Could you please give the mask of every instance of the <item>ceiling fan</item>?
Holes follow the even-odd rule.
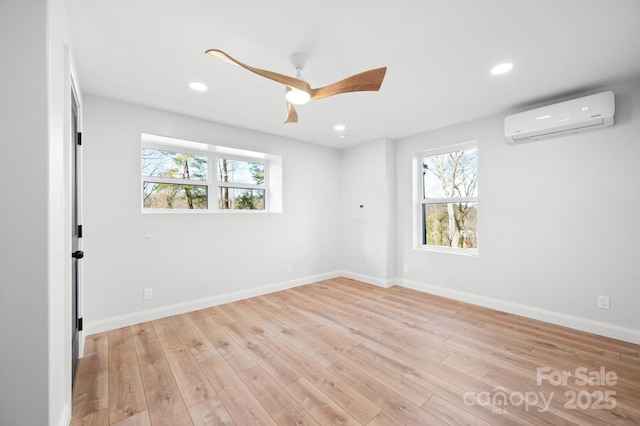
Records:
[[[369,70],[349,77],[329,85],[314,89],[301,77],[301,72],[304,68],[306,59],[303,54],[293,54],[291,59],[297,72],[296,78],[246,65],[219,49],[209,49],[204,53],[215,58],[239,66],[259,75],[287,86],[285,97],[288,110],[288,116],[284,123],[298,123],[298,116],[294,105],[302,105],[312,100],[316,100],[339,94],[360,91],[378,91],[386,74],[386,67]]]

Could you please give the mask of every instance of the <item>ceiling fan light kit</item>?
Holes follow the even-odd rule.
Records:
[[[295,105],[303,105],[309,102],[311,98],[310,94],[304,91],[287,87],[287,89],[285,97],[288,102]]]
[[[287,104],[288,114],[285,123],[296,123],[298,119],[297,113],[293,105],[301,105],[310,101],[345,93],[360,91],[378,91],[386,73],[386,67],[374,69],[360,73],[326,86],[314,89],[300,76],[308,58],[304,55],[299,53],[292,54],[290,58],[296,70],[296,77],[291,77],[270,71],[252,67],[236,60],[226,53],[218,49],[209,49],[204,53],[219,60],[239,66],[258,75],[285,85],[286,89],[285,99]]]

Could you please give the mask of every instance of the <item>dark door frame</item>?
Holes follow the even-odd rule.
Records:
[[[80,267],[80,259],[85,255],[81,250],[82,226],[80,221],[81,201],[81,146],[80,119],[80,109],[76,92],[72,86],[71,95],[71,136],[70,145],[72,162],[71,167],[71,252],[72,259],[71,268],[71,351],[72,365],[71,378],[73,386],[80,352],[80,331],[82,331],[82,320],[79,309]]]

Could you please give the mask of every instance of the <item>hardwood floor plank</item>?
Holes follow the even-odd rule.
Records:
[[[147,406],[136,352],[130,326],[109,331],[109,362],[108,366],[109,376],[109,393],[110,423],[115,423],[147,410]]]
[[[368,426],[396,426],[400,425],[399,420],[389,415],[386,411],[382,411],[374,418],[369,422],[365,424]]]
[[[595,335],[595,339],[598,345],[605,345],[612,350],[615,350],[621,354],[621,356],[625,356],[631,358],[636,358],[636,361],[640,361],[640,347],[635,347],[631,346],[626,342],[611,338],[605,336]]]
[[[86,338],[84,352],[84,357],[88,356],[103,352],[108,349],[108,332],[103,332],[101,333],[97,333]]]
[[[493,425],[529,425],[533,423],[516,416],[512,413],[496,414],[501,407],[491,405],[468,403],[467,394],[476,395],[492,390],[483,383],[467,376],[458,371],[431,361],[411,351],[401,351],[395,357],[408,363],[413,369],[417,370],[416,378],[420,377],[428,383],[427,387],[434,393],[451,404]]]
[[[151,422],[147,410],[140,412],[131,416],[111,424],[114,426],[151,426]]]
[[[278,383],[259,365],[238,374],[239,376],[277,423],[281,425],[319,425],[319,423],[310,416],[282,386]]]
[[[163,350],[169,366],[172,372],[178,388],[186,406],[190,407],[204,401],[216,396],[215,392],[209,383],[205,375],[189,349],[176,330],[166,333],[157,334],[158,340]]]
[[[204,310],[217,324],[221,326],[229,324],[236,321],[231,317],[219,306],[215,306]]]
[[[156,332],[156,334],[167,333],[176,330],[176,327],[173,320],[174,316],[169,316],[171,317],[166,317],[158,319],[151,321]]]
[[[433,395],[423,406],[426,410],[447,424],[465,425],[474,426],[491,426],[491,424],[486,422],[442,398],[437,395]]]
[[[610,368],[620,372],[624,371],[635,376],[640,374],[640,363],[636,362],[623,362],[619,360],[592,354],[592,355],[582,352],[578,350],[574,351],[565,349],[554,345],[536,345],[532,350],[532,355],[542,358],[551,358],[563,360],[565,362],[572,362],[577,361],[579,364],[602,365],[610,366]]]
[[[340,310],[335,308],[337,302],[332,299],[328,295],[324,294],[327,290],[321,287],[322,291],[309,290],[308,285],[291,290],[294,292],[299,292],[313,301],[315,306],[307,309],[333,321],[334,326],[344,329],[365,340],[371,341],[388,349],[389,352],[395,352],[403,348],[394,338],[397,334],[398,328],[390,325],[373,314],[365,315],[358,315],[350,305],[348,310]]]
[[[209,314],[210,310],[198,311],[190,313],[189,315],[197,326],[217,351],[236,372],[242,371],[249,368],[254,367],[257,363],[247,352],[243,350],[241,346],[224,331],[221,326],[217,324]]]
[[[272,378],[282,386],[284,386],[300,378],[300,373],[295,369],[293,365],[286,363],[277,353],[267,340],[255,346],[252,345],[247,347],[247,351],[254,357],[260,366],[271,375]]]
[[[291,383],[285,387],[289,394],[322,425],[350,425],[357,426],[361,424],[337,404],[323,393],[305,378],[301,378],[295,382]]]
[[[522,377],[516,375],[506,374],[502,374],[498,369],[491,365],[482,365],[478,363],[465,360],[453,355],[450,355],[440,363],[475,379],[494,387],[504,387],[508,389],[531,389],[536,387],[536,380],[528,374]]]
[[[223,357],[216,357],[200,363],[203,370],[232,418],[237,425],[274,425],[276,424],[264,408],[236,373],[226,362]]]
[[[452,334],[445,328],[434,327],[429,320],[419,316],[391,306],[386,305],[382,302],[370,300],[359,300],[351,304],[363,312],[372,312],[381,319],[395,324],[396,329],[400,330],[404,333],[410,332],[424,336],[434,335],[429,338],[435,341],[443,341]]]
[[[366,424],[380,412],[381,408],[374,404],[321,365],[305,354],[300,352],[282,337],[273,337],[269,342],[285,361],[291,365],[296,367],[301,374],[321,391],[337,403],[352,416],[362,424]]]
[[[145,323],[132,326],[133,338],[139,362],[143,385],[146,397],[150,419],[153,424],[193,425],[181,395],[151,323]]]
[[[447,424],[492,425],[640,425],[640,346],[399,287],[383,288],[344,278],[335,278],[305,286],[88,336],[73,390],[72,425],[126,425],[291,424],[430,425]],[[616,373],[615,383],[590,385],[577,381],[577,372],[596,374],[602,371]],[[588,405],[598,401],[599,392],[610,392],[607,408]],[[548,373],[570,372],[566,383],[553,383]]]
[[[70,423],[70,426],[109,426],[109,412],[108,408],[104,408],[99,410],[88,413],[83,416],[77,413],[74,414]]]
[[[80,359],[78,363],[75,382],[73,390],[72,405],[72,416],[80,418],[95,417],[102,420],[102,410],[109,408],[109,381],[108,370],[109,342],[108,333],[105,332],[87,337],[87,343],[89,354]],[[106,410],[107,416],[107,424],[109,421],[109,411]],[[100,411],[100,414],[92,415]]]
[[[215,357],[220,355],[213,345],[211,343],[188,315],[179,315],[172,318],[178,332],[196,361],[201,361]]]
[[[478,404],[466,405],[467,393],[474,395],[495,395],[501,392],[518,397],[537,390],[535,377],[530,382],[524,381],[520,385],[514,384],[508,377],[503,381],[495,377],[493,371],[486,372],[478,371],[473,365],[473,361],[467,361],[470,365],[451,363],[448,356],[443,362],[437,364],[427,360],[419,361],[412,352],[402,351],[395,356],[407,362],[419,371],[430,372],[426,377],[433,385],[435,376],[442,381],[438,382],[440,390],[432,389],[434,393],[442,397],[451,403],[492,424],[550,424],[557,425],[566,423],[552,413],[540,414],[537,408],[542,406],[531,407],[531,409],[518,405],[505,410],[503,406],[485,404],[483,400],[478,400]],[[479,353],[476,359],[486,359],[485,353]],[[455,388],[448,387],[446,382],[460,386]],[[538,400],[538,404],[542,404],[542,400]],[[465,402],[464,407],[461,402]]]
[[[242,324],[238,322],[235,322],[221,327],[222,329],[238,343],[241,347],[254,346],[259,345],[260,343],[265,337],[258,335],[246,327]]]
[[[306,333],[301,332],[292,327],[283,326],[277,330],[282,337],[283,337],[300,350],[325,367],[326,367],[338,361],[339,359],[335,349],[331,346],[323,342],[309,338]]]
[[[293,311],[291,305],[280,303],[272,294],[264,296],[261,296],[249,299],[245,301],[253,311],[257,318],[264,318],[264,323],[273,330],[276,330],[278,327],[297,322],[308,326],[308,321],[297,312]]]
[[[434,425],[445,424],[435,417],[380,383],[373,377],[343,361],[341,361],[328,368],[334,373],[352,387],[397,420],[402,424],[409,425],[425,424]]]
[[[276,327],[288,322],[297,320],[297,318],[293,319],[289,316],[285,321],[281,320],[281,315],[277,315],[281,309],[276,309],[268,304],[261,302],[259,297],[248,299],[236,302],[244,315],[260,319],[260,325],[269,331],[269,337],[275,334]]]
[[[220,399],[216,396],[193,406],[188,409],[194,424],[199,426],[218,425],[235,425],[231,417]]]
[[[507,330],[515,335],[520,339],[527,339],[536,344],[552,342],[562,344],[571,340],[571,346],[577,348],[590,354],[596,354],[609,357],[613,359],[618,359],[621,352],[629,350],[629,345],[613,339],[559,326],[547,327],[543,323],[527,318],[498,312],[493,320],[488,325],[488,327],[500,327],[502,333],[506,333]],[[631,352],[638,354],[636,349]]]
[[[378,362],[382,357],[362,345],[351,349],[345,350],[342,354],[345,361],[365,372],[372,370],[376,372],[375,377],[376,381],[392,390],[404,398],[419,406],[423,404],[432,396],[432,392],[414,381],[406,378],[387,366],[386,362]]]
[[[619,410],[596,409],[586,408],[579,408],[576,404],[576,408],[567,408],[566,404],[568,401],[564,395],[558,394],[554,394],[548,412],[555,414],[558,418],[562,418],[577,425],[638,425],[638,419],[631,419]]]
[[[251,311],[240,307],[243,305],[234,304],[234,305],[223,305],[221,308],[225,309],[229,312],[233,312],[238,316],[232,316],[234,319],[234,323],[225,325],[224,327],[234,328],[237,326],[241,326],[244,333],[246,333],[246,338],[254,341],[259,341],[275,335],[275,332],[267,327],[265,325],[262,321],[257,321],[251,316]],[[235,309],[230,309],[233,306]]]
[[[449,356],[461,359],[467,362],[479,364],[488,368],[493,368],[496,374],[502,374],[510,378],[514,377],[530,383],[535,382],[537,369],[540,365],[529,353],[514,351],[504,351],[494,347],[480,344],[473,340],[456,336],[452,336],[451,338],[439,345],[439,349],[449,354]]]

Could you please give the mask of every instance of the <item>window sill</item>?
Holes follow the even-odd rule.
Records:
[[[243,209],[225,210],[215,210],[193,209],[195,210],[187,209],[174,209],[170,210],[152,209],[145,209],[141,211],[142,214],[157,215],[171,215],[182,214],[195,215],[218,214],[260,214],[279,213],[283,213],[278,211],[258,210]]]
[[[415,250],[427,252],[443,253],[450,254],[465,256],[474,257],[478,257],[478,249],[462,249],[449,247],[429,246],[424,245],[420,245],[416,247],[415,246]]]

